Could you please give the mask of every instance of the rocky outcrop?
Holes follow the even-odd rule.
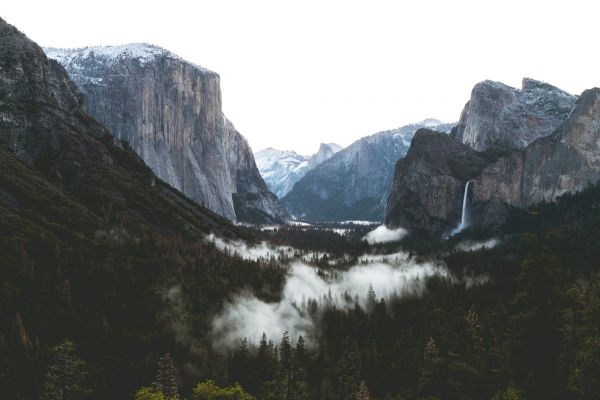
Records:
[[[287,151],[270,148],[263,149],[255,154],[256,162],[261,175],[271,191],[281,198],[291,191],[295,183],[299,180],[309,171],[342,149],[337,144],[329,143],[321,143],[318,152],[311,156],[304,156],[292,151]]]
[[[465,184],[479,174],[489,162],[483,155],[464,144],[452,139],[449,135],[425,129],[416,132],[408,152],[396,165],[395,176],[389,196],[385,224],[392,227],[407,227],[440,232],[448,230],[461,219],[461,207]]]
[[[288,208],[291,214],[303,219],[327,221],[353,219],[374,220],[383,220],[387,197],[388,197],[393,175],[393,169],[396,162],[405,155],[415,131],[426,125],[444,131],[449,131],[452,125],[433,120],[428,120],[421,123],[408,125],[397,129],[378,133],[361,139],[340,151],[307,173],[281,201]]]
[[[551,136],[539,139],[522,151],[501,159],[487,167],[474,183],[474,200],[481,202],[494,198],[516,207],[525,207],[542,201],[551,202],[563,194],[577,192],[600,179],[600,89],[591,89],[582,93],[570,115],[558,130]]]
[[[387,223],[392,226],[402,226],[409,229],[440,233],[446,232],[460,220],[460,197],[466,181],[472,181],[469,202],[472,223],[494,228],[503,223],[508,213],[508,206],[523,208],[542,201],[553,202],[561,195],[580,191],[590,184],[600,181],[600,88],[584,91],[552,134],[540,136],[525,147],[489,145],[485,151],[476,151],[462,142],[460,134],[451,135],[444,143],[440,137],[416,136],[406,158],[398,163],[388,204]],[[507,115],[496,111],[488,113],[496,116],[498,120],[491,119],[489,123],[501,126]],[[456,164],[465,167],[474,163],[478,166],[467,174],[461,169],[451,169],[446,166]],[[565,98],[564,93],[553,91],[558,100],[548,99],[547,104],[557,104]],[[524,143],[539,133],[535,124],[534,133],[526,130]],[[447,154],[440,153],[439,148],[447,148]],[[515,136],[516,144],[520,137]]]
[[[311,156],[308,160],[308,171],[314,168],[341,150],[342,150],[342,147],[334,143],[321,143],[317,152]]]
[[[190,234],[220,230],[231,232],[231,226],[222,218],[190,201],[184,196],[158,179],[137,155],[121,143],[102,125],[86,113],[83,98],[61,65],[47,58],[42,49],[15,28],[0,19],[0,126],[0,145],[28,166],[14,176],[29,185],[46,185],[49,200],[34,195],[24,187],[11,185],[11,179],[0,179],[0,191],[14,209],[22,208],[23,212],[35,222],[37,215],[28,210],[46,208],[51,222],[55,215],[69,215],[67,219],[50,224],[61,232],[57,237],[70,234],[65,225],[76,230],[78,241],[93,233],[88,230],[107,222],[126,227],[130,220],[169,235],[176,230]],[[59,197],[63,208],[56,210],[51,196]],[[65,198],[74,209],[72,215],[64,210]],[[39,223],[49,224],[47,219]]]
[[[250,148],[245,140],[223,114],[221,107],[220,79],[218,74],[188,62],[159,47],[143,44],[132,44],[122,46],[75,49],[46,49],[47,55],[63,65],[84,96],[86,107],[90,114],[108,128],[117,138],[127,142],[131,147],[159,177],[198,203],[231,220],[273,221],[285,218],[286,214],[279,206],[277,198],[269,192],[256,167]]]
[[[537,139],[552,134],[560,125],[568,115],[575,103],[576,97],[548,84],[531,79],[524,78],[521,90],[493,81],[485,81],[478,84],[473,88],[470,99],[461,114],[457,130],[455,135],[456,139],[470,146],[476,150],[482,151],[494,146],[502,146],[519,149],[525,147]]]

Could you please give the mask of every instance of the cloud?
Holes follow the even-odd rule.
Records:
[[[361,307],[365,307],[368,288],[372,285],[378,297],[389,298],[393,296],[420,295],[423,291],[428,277],[439,276],[451,278],[450,274],[444,266],[432,262],[418,263],[403,252],[387,256],[366,256],[360,259],[358,264],[343,271],[337,270],[323,271],[300,261],[295,261],[290,266],[280,302],[268,303],[257,298],[251,293],[242,293],[234,298],[213,321],[213,332],[218,350],[235,348],[245,336],[253,343],[258,343],[263,332],[270,338],[277,339],[286,329],[294,339],[301,335],[309,339],[315,337],[318,323],[318,311],[316,315],[309,305],[309,300],[317,300],[320,310],[328,306],[334,306],[340,309],[354,308],[356,300]]]
[[[395,229],[390,229],[385,226],[386,225],[382,225],[369,232],[363,239],[367,241],[369,244],[382,243],[396,241],[400,240],[405,237],[408,233],[405,229],[401,228]]]

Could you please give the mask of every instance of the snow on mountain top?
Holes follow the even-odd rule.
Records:
[[[47,47],[43,49],[48,57],[57,61],[63,65],[69,65],[78,64],[77,60],[88,59],[92,57],[97,58],[109,63],[114,63],[122,59],[136,59],[143,65],[154,60],[159,57],[165,57],[182,61],[194,66],[204,72],[211,73],[215,73],[207,69],[183,59],[167,50],[155,45],[144,43],[131,43],[129,44],[110,46],[93,46],[81,48],[70,48],[72,49]]]

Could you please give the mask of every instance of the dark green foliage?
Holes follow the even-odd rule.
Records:
[[[230,387],[219,387],[212,381],[208,380],[198,384],[193,390],[192,399],[195,400],[254,400],[254,397],[244,391],[242,387],[238,384],[236,384]]]
[[[42,391],[40,398],[43,400],[80,400],[86,398],[90,391],[87,385],[88,368],[85,362],[76,355],[76,350],[74,345],[71,341],[67,341],[55,347],[53,351],[54,355],[53,359],[46,369]]]

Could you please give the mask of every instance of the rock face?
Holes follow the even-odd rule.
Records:
[[[311,156],[308,160],[308,170],[315,168],[315,167],[331,157],[336,153],[343,149],[342,147],[334,143],[321,143],[317,152]]]
[[[0,19],[0,135],[0,142],[4,157],[6,150],[26,164],[30,175],[18,177],[23,181],[34,178],[30,185],[46,185],[60,191],[60,197],[69,199],[74,215],[85,215],[92,223],[77,220],[73,217],[53,224],[67,234],[63,225],[80,229],[80,235],[86,234],[91,227],[117,215],[130,215],[119,222],[125,224],[125,219],[135,220],[166,233],[173,232],[175,226],[190,233],[205,232],[230,226],[224,219],[190,201],[184,196],[157,178],[138,156],[119,141],[103,126],[86,113],[83,99],[76,87],[60,64],[47,58],[42,49],[15,28]],[[9,199],[12,207],[35,220],[35,214],[26,210],[42,207],[51,211],[56,205],[50,200],[41,203],[39,198],[31,196],[24,187],[13,187],[6,178],[0,182],[1,197]],[[54,215],[70,214],[61,208]]]
[[[575,103],[576,97],[550,85],[528,78],[524,78],[521,91],[498,82],[488,81],[481,82],[474,87],[469,101],[461,114],[455,138],[477,150],[482,151],[494,146],[504,146],[514,148],[524,148],[538,138],[552,134],[565,119]]]
[[[437,233],[448,232],[460,219],[460,201],[466,181],[472,181],[469,202],[472,223],[488,227],[499,226],[507,217],[507,206],[523,208],[542,201],[553,201],[563,194],[580,191],[590,184],[600,181],[600,89],[596,88],[583,92],[552,134],[541,135],[523,148],[521,144],[540,134],[537,123],[532,131],[525,131],[522,141],[517,134],[512,143],[504,142],[486,146],[485,151],[477,151],[481,142],[465,144],[457,132],[446,139],[437,136],[417,135],[406,158],[398,163],[388,204],[386,224]],[[555,99],[548,99],[546,104],[558,104],[568,97],[563,92],[552,89],[547,93],[554,93]],[[489,124],[501,126],[508,116],[496,111],[489,111],[486,115],[496,115],[498,120],[489,119]],[[447,148],[446,154],[440,153],[439,148]]]
[[[284,197],[293,187],[295,183],[299,180],[310,170],[333,155],[341,149],[339,145],[332,143],[322,143],[319,148],[318,152],[311,156],[304,156],[292,151],[287,151],[270,148],[263,149],[255,154],[256,162],[260,173],[270,190],[280,198]]]
[[[448,228],[448,221],[459,221],[465,184],[481,171],[486,164],[485,158],[477,151],[445,134],[425,129],[421,129],[416,132],[407,155],[396,163],[395,178],[391,187],[385,223],[391,226],[412,227],[426,227],[434,231],[441,231]]]
[[[47,56],[61,63],[84,96],[86,108],[91,115],[104,125],[119,139],[126,141],[159,177],[198,203],[231,220],[239,219],[250,222],[280,220],[286,216],[274,195],[269,192],[256,167],[252,153],[246,141],[223,115],[221,107],[220,79],[218,74],[190,63],[161,48],[145,44],[132,44],[122,46],[75,49],[46,49]]]
[[[426,120],[421,123],[408,125],[397,129],[378,133],[361,139],[340,151],[307,173],[282,200],[292,215],[304,219],[326,221],[351,219],[382,220],[393,175],[393,168],[396,162],[405,155],[415,131],[425,126],[430,126],[442,131],[449,131],[452,125],[433,120]]]

